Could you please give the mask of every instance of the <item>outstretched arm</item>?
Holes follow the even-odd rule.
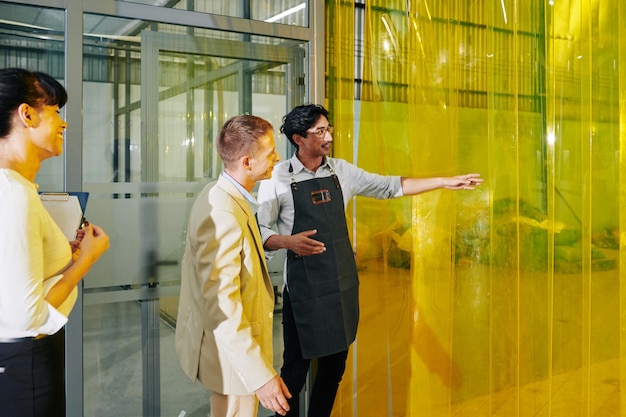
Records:
[[[413,195],[441,188],[452,190],[473,190],[475,187],[480,185],[483,181],[479,174],[467,174],[450,177],[413,178],[405,177],[401,177],[402,189],[404,195]]]

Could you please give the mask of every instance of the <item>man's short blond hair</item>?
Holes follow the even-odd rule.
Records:
[[[223,126],[218,135],[217,144],[217,150],[224,163],[224,167],[229,167],[235,162],[245,156],[255,157],[260,148],[259,140],[273,131],[273,127],[271,123],[264,119],[257,116],[249,115],[241,115],[230,118]]]

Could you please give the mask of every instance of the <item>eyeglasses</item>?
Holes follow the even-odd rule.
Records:
[[[334,127],[333,125],[329,125],[326,127],[321,127],[313,131],[306,131],[306,133],[312,134],[318,137],[319,138],[324,138],[326,134],[326,132],[330,133],[332,135],[334,131]]]

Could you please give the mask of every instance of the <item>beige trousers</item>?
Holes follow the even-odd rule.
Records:
[[[239,396],[233,395],[226,395],[211,391],[210,402],[211,412],[210,417],[256,417],[258,410],[258,400],[256,395]]]

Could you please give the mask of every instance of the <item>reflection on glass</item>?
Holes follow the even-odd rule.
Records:
[[[308,27],[308,14],[309,0],[284,0],[280,1],[270,0],[257,0],[243,1],[221,0],[195,0],[191,1],[183,0],[176,1],[166,0],[116,0],[123,2],[129,2],[155,6],[201,12],[233,17],[250,19],[274,23],[299,26]]]

